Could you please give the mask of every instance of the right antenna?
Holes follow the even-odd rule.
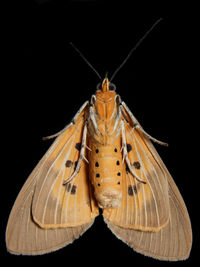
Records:
[[[136,44],[131,50],[127,56],[121,64],[115,71],[110,79],[110,83],[119,71],[125,64],[132,54],[142,42],[155,27],[162,19],[163,18],[161,18],[157,20],[151,27],[144,35]]]

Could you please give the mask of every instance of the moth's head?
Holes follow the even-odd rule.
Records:
[[[116,86],[112,83],[110,82],[108,78],[104,78],[103,82],[98,84],[97,85],[97,91],[107,92],[110,91],[114,91],[116,90]]]
[[[115,99],[116,94],[115,92],[116,88],[114,84],[110,83],[109,79],[107,78],[105,78],[101,84],[100,82],[97,86],[96,96],[100,101],[107,102],[114,101]]]

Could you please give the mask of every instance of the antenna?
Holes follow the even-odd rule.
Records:
[[[161,18],[157,20],[151,27],[144,35],[136,44],[131,50],[127,56],[118,68],[116,69],[111,78],[110,81],[110,83],[119,71],[125,64],[132,54],[142,42],[149,34],[162,19],[163,18]]]
[[[101,81],[102,79],[100,75],[96,70],[89,62],[85,57],[79,50],[71,41],[70,44],[78,53],[82,58],[89,66],[96,74],[100,79]]]

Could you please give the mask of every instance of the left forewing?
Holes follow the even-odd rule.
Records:
[[[54,155],[46,161],[47,167],[43,166],[38,174],[35,192],[33,199],[32,210],[34,221],[38,223],[41,227],[46,228],[71,227],[81,225],[90,221],[98,214],[92,211],[92,205],[90,195],[90,188],[88,182],[88,167],[86,162],[82,160],[79,171],[73,179],[68,183],[64,184],[64,183],[75,171],[79,159],[82,140],[82,135],[84,120],[80,118],[77,122],[76,129],[73,135],[67,137],[63,146],[59,153],[55,156]],[[68,135],[66,131],[65,135]]]

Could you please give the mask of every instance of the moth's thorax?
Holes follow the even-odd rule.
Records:
[[[88,151],[89,167],[89,177],[94,189],[94,194],[100,208],[115,208],[120,206],[122,195],[122,158],[120,150],[121,144],[120,138],[117,138],[113,144],[108,145],[104,145],[100,144],[93,139],[90,139],[88,145],[92,151]]]
[[[112,91],[107,91],[105,92],[101,91],[97,91],[96,94],[96,105],[97,111],[101,118],[101,119],[105,120],[109,120],[111,117],[115,108],[115,105],[116,93]]]
[[[93,115],[95,122],[95,123],[90,120],[88,126],[89,131],[94,139],[100,143],[103,144],[111,144],[111,143],[115,138],[117,134],[117,130],[120,122],[116,124],[116,118],[118,111],[118,104],[116,101],[116,93],[112,91],[107,91],[105,92],[101,91],[97,91],[96,94],[95,102],[93,103],[92,110]]]

